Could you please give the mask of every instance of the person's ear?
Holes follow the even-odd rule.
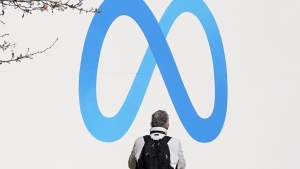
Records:
[[[150,126],[152,127],[152,122],[150,122]]]
[[[169,122],[167,125],[167,129],[166,127],[167,131],[169,127]]]

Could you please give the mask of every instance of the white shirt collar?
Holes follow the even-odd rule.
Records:
[[[162,127],[153,127],[150,129],[150,133],[152,131],[160,131],[165,132],[165,135],[167,135],[167,129],[166,129]]]

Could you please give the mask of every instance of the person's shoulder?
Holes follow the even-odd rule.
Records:
[[[138,137],[135,141],[135,144],[143,144],[144,143],[144,139],[143,136]]]
[[[181,141],[179,139],[171,136],[168,137],[172,137],[170,138],[175,141]]]
[[[170,137],[172,138],[169,140],[169,143],[176,144],[180,144],[180,140],[174,137]]]

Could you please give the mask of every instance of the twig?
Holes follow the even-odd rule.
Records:
[[[0,38],[10,35],[6,33],[6,34],[0,36]]]
[[[21,54],[17,56],[15,56],[14,52],[12,52],[12,56],[11,59],[7,60],[0,60],[0,64],[5,63],[9,63],[14,61],[17,62],[21,62],[22,59],[27,59],[25,58],[33,59],[33,57],[34,55],[43,53],[52,48],[58,40],[58,38],[57,38],[54,43],[50,46],[48,47],[43,50],[38,51],[33,53],[29,53],[29,48],[27,49],[27,53],[24,55]]]

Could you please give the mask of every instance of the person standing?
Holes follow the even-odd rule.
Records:
[[[184,158],[181,144],[179,140],[175,138],[167,136],[167,131],[169,128],[169,117],[166,111],[162,110],[158,110],[152,114],[152,119],[150,124],[151,126],[150,132],[150,136],[147,140],[146,138],[148,137],[144,136],[140,137],[135,140],[134,146],[128,160],[128,167],[131,169],[142,168],[144,167],[139,167],[140,162],[143,157],[143,151],[146,151],[144,147],[147,143],[151,142],[151,144],[162,140],[166,140],[167,146],[169,149],[169,157],[166,155],[169,159],[170,167],[168,168],[185,169],[186,164]]]

